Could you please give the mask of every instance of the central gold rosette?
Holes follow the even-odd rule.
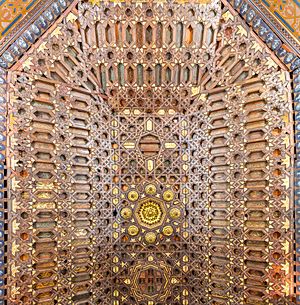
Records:
[[[158,192],[159,188],[155,185],[151,183],[144,186],[144,190],[143,194],[139,188],[132,188],[128,191],[127,196],[128,201],[124,201],[124,205],[120,212],[121,217],[125,220],[124,225],[128,225],[127,230],[128,235],[135,241],[139,240],[147,243],[148,244],[157,244],[164,240],[168,240],[174,233],[177,230],[178,222],[182,215],[179,202],[178,201],[174,201],[175,195],[171,188],[163,189],[162,192]]]
[[[163,213],[160,205],[156,202],[149,200],[151,201],[149,201],[142,203],[139,209],[138,214],[142,222],[149,225],[153,225],[160,222],[162,218]]]
[[[149,197],[145,197],[138,201],[134,214],[138,224],[139,224],[149,229],[150,229],[156,228],[160,226],[164,223],[167,214],[165,205],[163,201],[157,198]]]

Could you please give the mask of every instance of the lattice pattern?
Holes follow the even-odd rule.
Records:
[[[165,114],[157,115],[141,113],[141,114],[128,113],[124,110],[112,123],[115,127],[113,132],[116,136],[113,141],[119,144],[114,154],[115,158],[114,170],[117,180],[113,188],[113,200],[123,219],[116,227],[114,235],[116,239],[115,248],[117,255],[113,257],[115,276],[116,290],[114,301],[124,305],[134,301],[138,304],[148,304],[155,299],[163,303],[174,304],[183,304],[188,301],[188,290],[186,274],[188,270],[188,252],[181,249],[188,249],[188,237],[185,211],[186,199],[186,183],[188,179],[186,172],[188,167],[187,160],[188,147],[187,142],[187,122],[182,115],[171,115]],[[139,270],[152,265],[161,265],[161,271],[167,280],[161,292],[158,296],[151,294],[147,297],[139,292],[140,288],[139,278],[131,280]],[[151,226],[145,222],[145,217],[141,217],[139,213],[142,206],[150,202],[154,208],[153,201],[161,211],[155,211],[149,216],[156,215],[157,221]],[[148,142],[142,150],[138,148],[145,135],[159,138],[159,151],[155,154],[144,154],[154,145]],[[135,217],[122,217],[122,211],[127,208]],[[125,294],[131,289],[136,297],[136,302]]]
[[[293,134],[289,90],[289,77],[271,56],[225,7],[222,13],[218,1],[209,5],[189,4],[106,4],[98,8],[82,3],[74,10],[22,60],[10,75],[9,131],[11,172],[9,189],[10,195],[10,234],[8,258],[11,262],[8,274],[8,298],[13,303],[52,304],[91,304],[138,305],[181,304],[275,304],[279,302],[293,302],[293,223],[291,184]]]

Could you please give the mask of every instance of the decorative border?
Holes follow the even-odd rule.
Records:
[[[248,26],[254,30],[254,31],[276,55],[288,68],[291,72],[297,68],[300,68],[300,57],[296,55],[300,50],[295,50],[294,45],[291,44],[291,40],[284,43],[277,33],[279,31],[275,28],[271,27],[267,25],[266,16],[262,15],[260,12],[252,2],[251,0],[222,0],[223,3],[229,3],[233,8],[244,20]]]
[[[16,28],[22,21],[27,14],[34,9],[34,7],[40,4],[40,2],[36,0],[8,1],[10,0],[0,0],[0,11],[2,15],[0,19],[0,35],[1,39],[3,38]]]
[[[48,8],[52,5],[55,0],[40,0],[35,4],[34,8],[31,9],[6,35],[1,37],[0,42],[0,53],[3,53],[13,40],[17,40],[16,39],[22,30],[25,31],[29,26],[29,25],[33,23],[33,20],[35,20]]]
[[[15,35],[18,36],[4,52],[0,58],[0,68],[7,69],[15,63],[26,51],[30,47],[50,26],[62,13],[66,9],[70,3],[74,2],[74,0],[58,0],[53,2],[49,8],[45,8],[40,14],[38,18],[30,24],[29,23],[26,30],[25,28],[21,35]]]
[[[264,19],[267,20],[274,30],[276,30],[282,40],[285,41],[294,47],[294,51],[295,49],[299,56],[300,54],[300,48],[299,39],[290,31],[286,29],[281,21],[276,18],[268,9],[266,5],[262,4],[263,0],[247,0],[250,2],[259,10],[262,15],[264,15]],[[291,1],[296,2],[296,0],[288,0]]]
[[[282,34],[286,34],[282,29],[282,25],[274,22],[273,18],[267,15],[261,13],[262,8],[257,4],[253,4],[253,0],[221,0],[223,4],[227,5],[234,10],[243,18],[246,23],[274,53],[284,64],[291,73],[293,90],[295,129],[295,149],[296,153],[295,180],[294,190],[295,198],[295,221],[296,271],[296,302],[300,304],[300,66],[299,47],[294,40],[282,38]],[[71,3],[78,1],[76,0],[56,0],[49,7],[45,7],[32,15],[38,15],[37,20],[30,22],[26,21],[27,29],[18,30],[9,37],[10,40],[5,51],[0,52],[0,155],[0,305],[4,304],[4,300],[1,300],[5,293],[4,286],[4,227],[5,199],[6,191],[4,183],[5,167],[5,146],[6,142],[5,133],[6,108],[7,88],[7,71],[53,23]],[[33,19],[31,16],[29,20]]]
[[[6,120],[6,105],[7,85],[5,80],[6,78],[6,70],[0,70],[0,305],[6,304],[3,298],[5,294],[4,284],[5,286],[5,242],[4,238],[5,234],[5,214],[7,210],[6,201],[5,199],[6,195],[5,175],[6,171],[6,159],[5,155],[6,145],[6,134],[5,136],[6,126],[5,124]]]
[[[300,68],[293,71],[293,80],[294,102],[294,120],[295,124],[294,128],[295,132],[295,153],[296,151],[295,160],[295,176],[294,181],[295,181],[294,185],[295,211],[294,210],[295,218],[295,235],[296,257],[296,298],[297,304],[300,304]]]

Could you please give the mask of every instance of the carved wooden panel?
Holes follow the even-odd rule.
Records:
[[[7,278],[8,299],[11,304],[111,304],[115,305],[274,304],[281,302],[293,304],[294,287],[293,268],[293,211],[292,207],[293,125],[289,75],[238,17],[233,15],[216,0],[210,4],[144,3],[102,4],[99,8],[83,2],[44,36],[10,72],[8,137],[9,141],[9,235],[7,257],[10,263]]]

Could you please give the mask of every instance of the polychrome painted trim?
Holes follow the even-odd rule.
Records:
[[[300,66],[300,57],[297,56],[297,52],[291,44],[284,43],[277,33],[276,29],[269,27],[264,17],[259,11],[251,2],[251,0],[229,0],[229,2],[234,9],[245,21],[264,42],[289,69],[293,71]]]
[[[30,11],[17,22],[14,26],[5,36],[1,38],[0,43],[0,53],[3,53],[11,43],[17,39],[20,35],[23,32],[28,29],[31,24],[34,23],[45,10],[49,9],[56,0],[39,0]],[[20,1],[15,1],[18,2]]]
[[[21,20],[38,4],[38,0],[27,0],[17,1],[1,0],[0,3],[0,38],[5,36],[15,28],[20,21]]]
[[[6,211],[5,200],[4,200],[6,192],[6,187],[4,177],[5,177],[6,161],[5,163],[6,137],[5,133],[6,109],[6,71],[0,69],[0,305],[4,305],[5,303],[3,299],[2,299],[5,294],[5,288],[4,290],[5,280],[5,249],[4,251],[5,243],[4,237],[5,233],[5,215]]]
[[[295,233],[296,255],[296,296],[297,304],[300,304],[300,67],[293,72],[293,78],[294,100],[294,107],[295,129],[295,143],[296,147],[295,148],[296,154],[295,167],[296,165],[295,172],[295,188],[294,192],[295,196],[295,227],[296,231]]]
[[[4,177],[5,179],[6,167],[5,157],[6,145],[6,129],[5,125],[6,119],[6,96],[7,92],[6,75],[6,71],[1,69],[0,72],[0,305],[6,304],[2,298],[5,294],[5,288],[4,290],[5,280],[5,249],[4,251],[5,243],[5,238],[4,240],[5,233],[5,218],[6,208],[5,203],[6,187]]]
[[[300,0],[288,0],[290,1],[284,0],[279,1],[277,0],[252,0],[267,17],[272,22],[275,24],[283,24],[287,29],[281,29],[282,34],[285,36],[289,36],[289,34],[299,41],[300,41]]]
[[[53,2],[51,6],[43,11],[36,20],[34,20],[30,25],[29,23],[27,27],[21,35],[15,38],[11,43],[9,47],[5,50],[0,59],[0,67],[6,69],[16,62],[34,42],[38,39],[63,12],[73,0],[58,0]]]

